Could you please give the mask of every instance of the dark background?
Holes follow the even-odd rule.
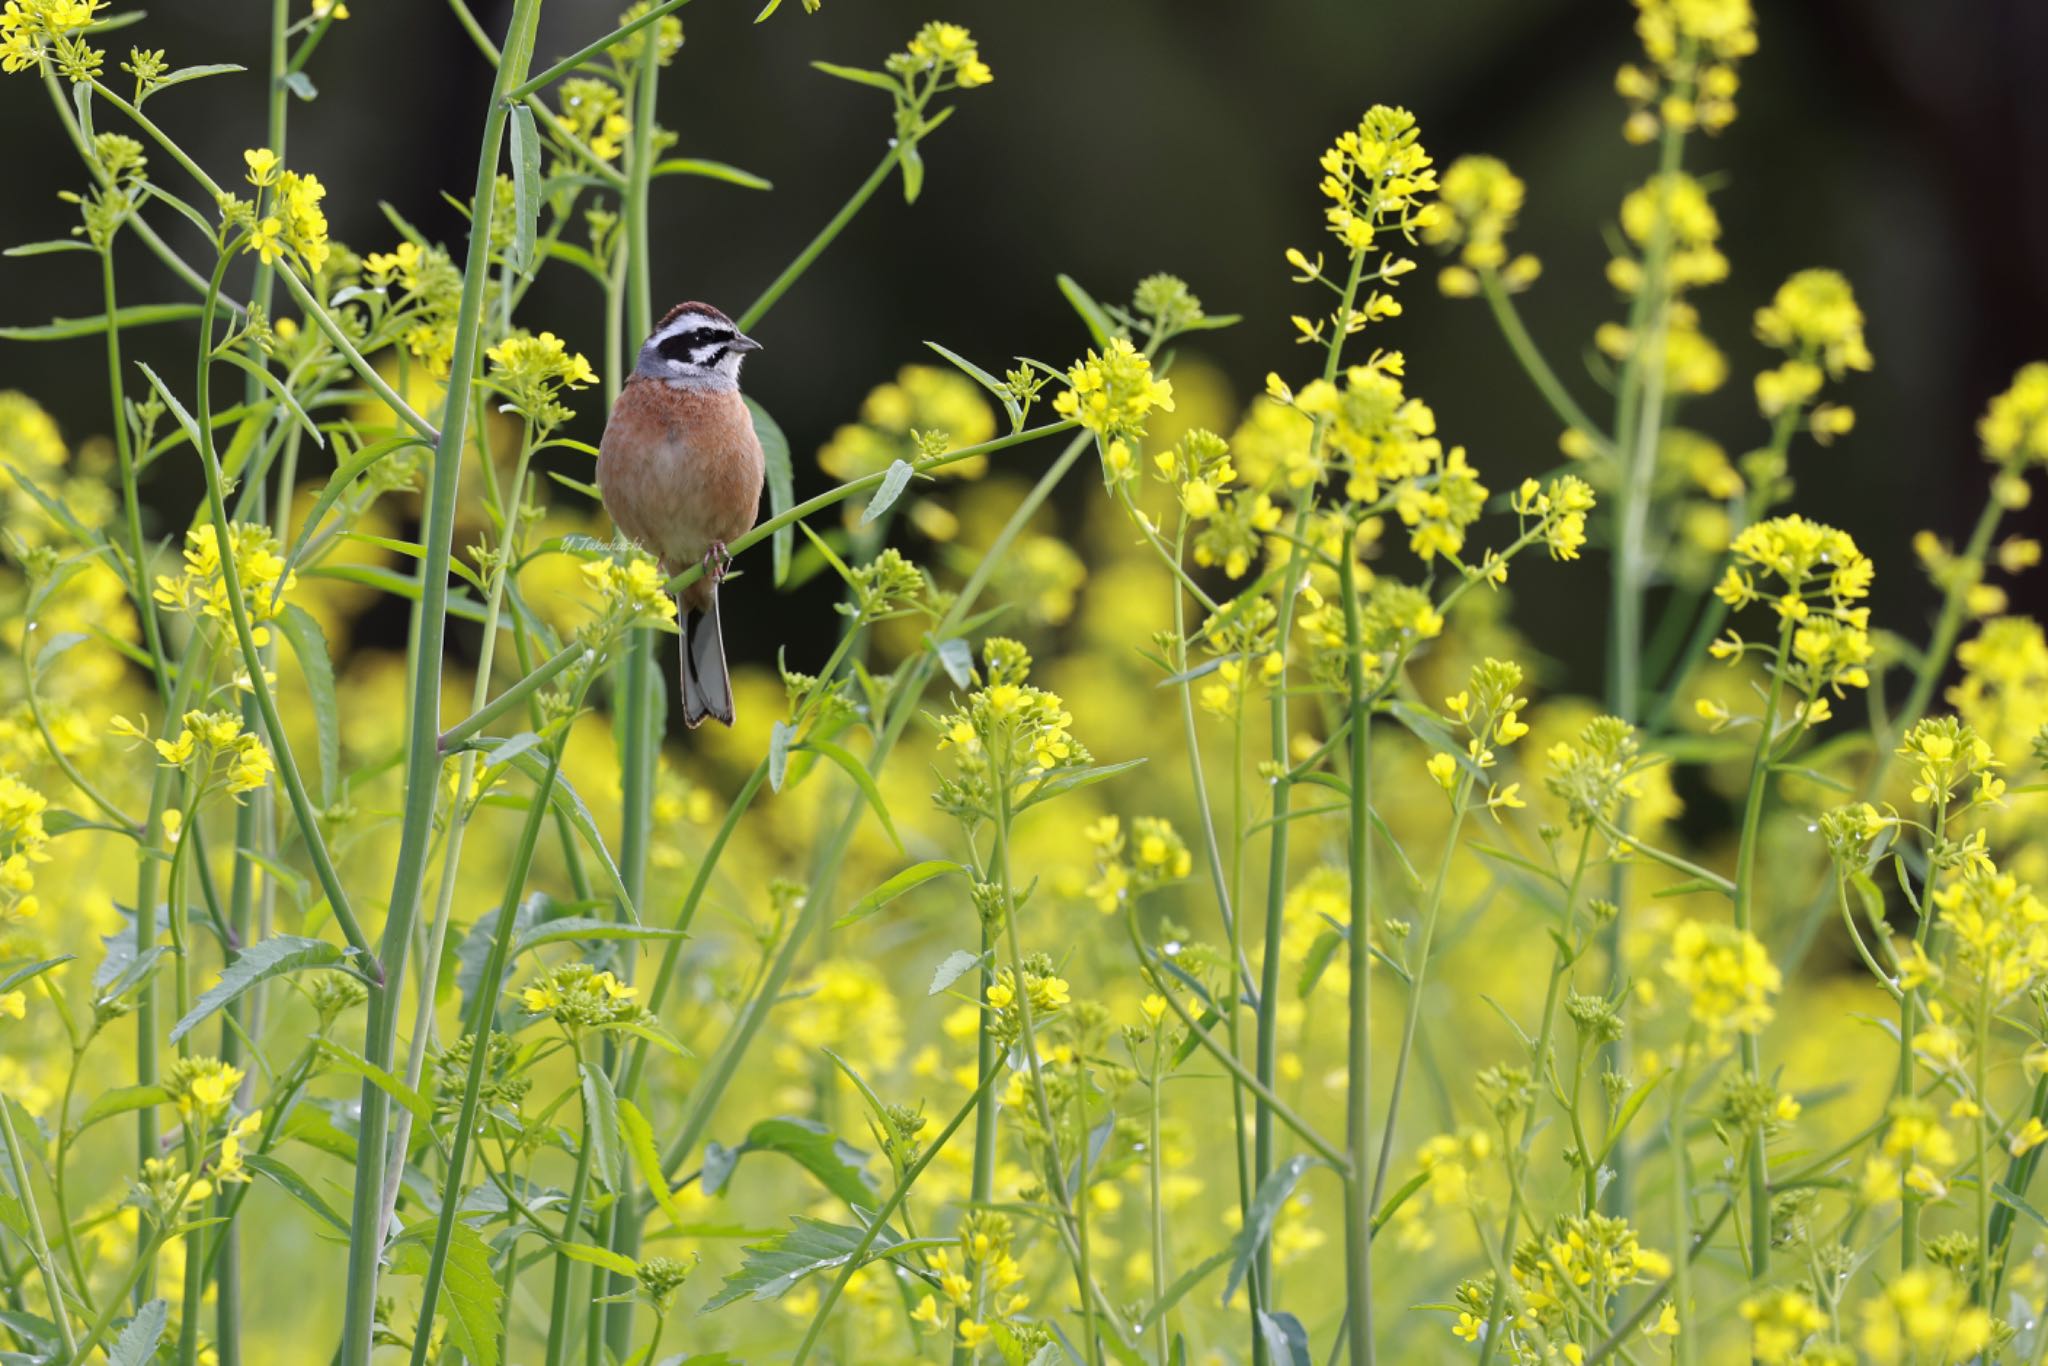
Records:
[[[754,0],[704,0],[681,11],[688,41],[662,83],[661,120],[682,134],[676,153],[728,160],[774,180],[772,195],[691,179],[659,182],[654,212],[656,294],[743,306],[837,207],[885,149],[885,98],[810,71],[811,58],[873,67],[931,16],[969,24],[996,74],[926,146],[928,187],[914,208],[886,189],[758,331],[769,350],[748,369],[748,385],[791,434],[801,492],[824,484],[810,457],[870,388],[936,338],[997,370],[1017,352],[1064,362],[1084,340],[1051,281],[1065,270],[1108,299],[1154,269],[1183,274],[1213,310],[1245,313],[1245,324],[1202,340],[1244,397],[1272,370],[1303,371],[1286,316],[1317,302],[1288,280],[1282,250],[1323,244],[1315,156],[1371,102],[1407,104],[1441,164],[1475,150],[1500,154],[1531,186],[1517,245],[1541,255],[1547,272],[1522,306],[1538,340],[1596,419],[1611,408],[1581,363],[1595,324],[1623,312],[1601,275],[1618,197],[1648,173],[1652,152],[1623,144],[1613,70],[1638,54],[1631,7],[1616,0],[1466,0],[1462,3],[1226,3],[1222,0],[956,0],[951,6],[834,0],[807,16],[797,0],[756,28]],[[1730,356],[1730,383],[1686,415],[1737,454],[1763,438],[1748,379],[1769,357],[1749,336],[1749,314],[1791,270],[1824,263],[1847,272],[1865,308],[1878,369],[1835,392],[1859,411],[1857,432],[1829,449],[1795,449],[1800,509],[1850,529],[1879,563],[1878,619],[1916,632],[1934,602],[1907,549],[1921,526],[1960,538],[1984,495],[1973,421],[2019,365],[2048,353],[2048,104],[2040,95],[2048,7],[2025,0],[1934,6],[1918,0],[1763,5],[1760,52],[1741,66],[1740,120],[1722,136],[1689,143],[1689,168],[1713,176],[1733,277],[1698,296],[1707,330]],[[389,246],[379,196],[461,255],[462,224],[440,193],[467,193],[490,73],[445,6],[432,0],[357,0],[309,68],[320,98],[293,106],[288,162],[325,180],[334,235],[365,251]],[[1514,365],[1481,304],[1439,300],[1427,269],[1409,281],[1407,315],[1374,336],[1409,352],[1411,381],[1498,490],[1555,462],[1556,423]],[[0,76],[9,175],[0,236],[13,243],[58,236],[77,220],[55,194],[85,180],[36,80]],[[171,63],[264,62],[267,7],[252,0],[160,0],[144,23],[110,36],[110,74],[131,42],[168,48]],[[149,111],[225,182],[262,135],[264,91],[254,71],[164,92]],[[97,341],[0,346],[0,383],[37,396],[74,441],[107,428]],[[1523,581],[1518,618],[1587,691],[1597,689],[1601,593],[1535,573]],[[98,311],[91,257],[0,259],[0,323]],[[599,359],[601,311],[582,277],[557,269],[530,297],[522,316]],[[571,50],[615,21],[617,0],[548,0],[536,66]],[[186,297],[131,238],[121,262],[124,302]],[[766,659],[794,625],[780,612],[738,614],[736,653]],[[160,470],[149,493],[171,527],[198,495],[196,475]],[[189,340],[168,329],[135,340],[134,355],[189,367]],[[478,5],[487,30],[502,34],[509,0]],[[601,417],[590,402],[573,434],[595,441]],[[158,225],[189,248],[193,230],[165,215]],[[170,185],[180,177],[159,153],[151,166]]]

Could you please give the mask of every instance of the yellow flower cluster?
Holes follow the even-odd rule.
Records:
[[[1956,657],[1963,670],[1961,680],[1945,695],[1961,719],[1991,744],[1994,753],[2009,761],[2026,753],[2033,739],[2048,722],[2048,637],[2039,623],[2027,617],[2007,616],[1986,621],[1975,636],[1957,646]]]
[[[1666,234],[1666,270],[1670,287],[1679,291],[1721,282],[1728,276],[1728,261],[1717,245],[1722,229],[1704,185],[1683,171],[1657,175],[1624,197],[1619,220],[1626,238],[1638,248],[1649,248],[1660,233]],[[1643,286],[1643,265],[1629,256],[1616,256],[1608,263],[1607,278],[1622,293],[1633,294]]]
[[[1741,1315],[1751,1326],[1751,1352],[1756,1361],[1766,1366],[1788,1366],[1808,1338],[1827,1327],[1829,1318],[1806,1293],[1792,1288],[1774,1288],[1746,1298],[1740,1306]]]
[[[34,892],[34,864],[48,861],[47,838],[43,817],[48,805],[46,797],[11,773],[0,771],[0,929],[35,917],[40,907]]]
[[[590,77],[579,77],[563,81],[561,88],[561,122],[573,136],[583,141],[600,160],[610,161],[619,157],[632,130],[631,123],[625,112],[623,95],[618,87],[607,81]]]
[[[1221,511],[1226,490],[1239,476],[1231,460],[1229,444],[1220,436],[1205,429],[1196,428],[1189,431],[1171,448],[1160,452],[1153,459],[1158,476],[1174,488],[1181,508],[1191,522],[1204,522],[1216,517]]]
[[[1118,817],[1112,814],[1091,823],[1083,833],[1095,853],[1097,876],[1085,889],[1084,896],[1104,914],[1114,913],[1130,899],[1190,875],[1193,854],[1168,820],[1155,817],[1138,817],[1127,836]]]
[[[83,79],[81,72],[97,72],[102,54],[86,46],[79,32],[92,24],[108,0],[8,0],[0,14],[0,72],[15,73],[34,67],[39,73],[54,48],[60,66],[74,82]]]
[[[1092,756],[1070,733],[1073,718],[1058,695],[1028,684],[1031,657],[1021,644],[1008,638],[992,637],[984,643],[985,682],[952,712],[939,719],[940,747],[954,752],[957,775],[942,779],[936,799],[941,809],[963,819],[994,819],[998,800],[1012,800],[1023,789],[1058,769],[1087,765]]]
[[[1771,999],[1780,988],[1782,976],[1755,935],[1726,925],[1709,925],[1686,919],[1677,925],[1663,970],[1688,997],[1691,1019],[1707,1031],[1710,1048],[1718,1049],[1732,1033],[1759,1033],[1774,1015]]]
[[[948,75],[959,88],[973,88],[989,84],[993,79],[992,71],[979,55],[978,48],[968,29],[958,24],[934,21],[926,24],[911,38],[904,52],[891,55],[886,62],[887,70],[901,78],[930,74],[938,83],[937,88],[944,88]]]
[[[1947,1366],[1972,1360],[1992,1341],[1995,1324],[1988,1310],[1973,1304],[1969,1285],[1943,1267],[1921,1267],[1906,1271],[1884,1288],[1883,1294],[1866,1299],[1860,1306],[1863,1326],[1856,1342],[1873,1366],[1893,1366],[1906,1361]]]
[[[666,590],[666,577],[652,556],[637,547],[629,547],[623,553],[623,559],[605,558],[586,561],[581,567],[582,574],[596,588],[608,612],[626,617],[651,616],[661,620],[673,620],[677,612],[676,600]]]
[[[1639,144],[1653,141],[1665,127],[1681,131],[1697,126],[1712,134],[1731,124],[1737,112],[1733,100],[1740,84],[1733,65],[1756,50],[1757,42],[1750,0],[1635,0],[1639,12],[1636,28],[1650,63],[1649,70],[1629,63],[1618,70],[1615,87],[1631,107],[1622,132],[1628,141]]]
[[[587,963],[570,963],[541,974],[520,992],[520,1004],[531,1015],[547,1015],[566,1028],[577,1029],[635,1022],[650,1013],[634,1000],[638,988],[620,981],[612,972],[597,970]]]
[[[1925,718],[1907,731],[1896,754],[1912,762],[1915,786],[1911,797],[1915,803],[1948,805],[1954,800],[1958,789],[1974,780],[1978,786],[1970,798],[1974,803],[1993,804],[2002,798],[2006,784],[1994,774],[1999,765],[1989,744],[1956,716]]]
[[[1440,213],[1423,229],[1423,239],[1430,244],[1458,248],[1458,263],[1445,268],[1439,275],[1439,287],[1446,296],[1470,297],[1480,292],[1482,276],[1494,275],[1509,294],[1527,289],[1541,273],[1540,261],[1526,252],[1510,258],[1505,240],[1524,203],[1525,185],[1499,158],[1475,155],[1458,158],[1444,171],[1439,192]]]
[[[1585,1318],[1583,1306],[1607,1303],[1622,1287],[1655,1282],[1672,1273],[1672,1262],[1665,1254],[1641,1246],[1637,1232],[1624,1218],[1588,1214],[1559,1218],[1546,1235],[1532,1238],[1517,1248],[1511,1269],[1526,1308],[1526,1326],[1540,1326],[1543,1335],[1553,1341],[1601,1331]],[[1668,1336],[1676,1332],[1677,1322],[1667,1303],[1664,1314],[1647,1325],[1647,1331]],[[1572,1360],[1571,1347],[1558,1360]]]
[[[216,1058],[190,1057],[177,1060],[166,1072],[163,1083],[164,1090],[183,1115],[202,1124],[209,1123],[225,1112],[245,1075],[241,1070]]]
[[[507,337],[486,351],[490,384],[506,399],[509,407],[526,418],[542,434],[570,419],[574,414],[559,400],[562,392],[595,384],[599,378],[583,354],[570,352],[565,342],[552,332],[544,331],[536,335],[520,332]]]
[[[2028,463],[2048,465],[2048,362],[2033,362],[2019,369],[2010,388],[1993,398],[1978,425],[1978,434],[1987,458],[2015,471]]]
[[[176,739],[150,738],[141,726],[117,715],[111,724],[112,733],[123,738],[149,740],[165,764],[182,768],[190,763],[203,788],[220,779],[229,795],[237,795],[264,787],[275,767],[271,754],[259,738],[244,729],[239,712],[194,710],[184,713],[180,731]]]
[[[1523,534],[1528,534],[1528,521],[1533,518],[1539,520],[1539,530],[1553,560],[1576,560],[1587,541],[1586,514],[1594,508],[1596,500],[1591,486],[1577,476],[1565,475],[1554,479],[1545,487],[1532,478],[1525,480],[1511,499],[1511,507],[1521,521]]]
[[[1149,358],[1126,337],[1112,337],[1099,354],[1093,349],[1067,370],[1068,387],[1054,397],[1054,410],[1097,434],[1106,447],[1120,438],[1142,436],[1147,415],[1155,409],[1173,411],[1174,405],[1171,382],[1154,376]]]
[[[248,617],[253,624],[272,620],[283,611],[285,594],[297,587],[296,572],[288,572],[282,544],[266,524],[230,523],[230,539],[234,568]],[[159,575],[153,597],[162,606],[177,611],[197,610],[209,618],[226,623],[233,618],[216,529],[210,521],[188,528],[183,554],[184,572],[179,576]],[[268,642],[268,632],[259,626],[253,633],[259,645]]]
[[[1789,410],[1803,409],[1818,394],[1825,378],[1840,379],[1848,370],[1868,371],[1873,363],[1863,335],[1863,315],[1847,280],[1836,271],[1811,268],[1794,274],[1778,290],[1771,304],[1757,311],[1754,321],[1757,338],[1789,355],[1785,363],[1757,374],[1754,387],[1759,407],[1765,418],[1776,419]],[[1824,444],[1854,428],[1854,411],[1843,404],[1824,404],[1815,409],[1808,425],[1815,438]]]
[[[1788,683],[1804,695],[1802,718],[1812,724],[1826,719],[1830,712],[1819,694],[1825,688],[1840,696],[1844,687],[1869,687],[1868,664],[1874,652],[1868,632],[1868,607],[1850,605],[1867,596],[1875,568],[1846,533],[1794,514],[1771,519],[1745,528],[1731,544],[1731,562],[1713,592],[1736,610],[1763,599],[1752,570],[1761,570],[1779,579],[1783,591],[1769,598],[1789,634],[1790,651],[1773,659]],[[1751,648],[1733,631],[1710,647],[1714,657],[1734,660]]]
[[[288,254],[295,254],[309,274],[316,274],[324,267],[331,251],[328,235],[328,222],[321,204],[327,191],[316,176],[283,169],[279,156],[268,148],[245,149],[246,178],[259,192],[257,214],[246,243],[246,249],[257,253],[264,264],[274,264]]]
[[[924,365],[902,366],[893,380],[873,388],[861,404],[858,423],[841,425],[816,456],[820,468],[837,480],[848,481],[885,470],[896,460],[913,460],[923,451],[920,442],[943,434],[945,451],[982,444],[995,436],[996,420],[982,389],[957,371]],[[987,457],[979,456],[934,468],[934,474],[973,479],[987,469]]]
[[[1472,668],[1467,688],[1445,699],[1445,710],[1467,732],[1466,759],[1483,773],[1498,764],[1495,744],[1505,749],[1526,735],[1530,727],[1519,718],[1529,699],[1515,695],[1524,678],[1522,668],[1513,662],[1487,658]],[[1448,752],[1438,752],[1427,762],[1432,778],[1448,793],[1456,793],[1463,771],[1457,759]],[[1489,783],[1485,806],[1498,820],[1501,809],[1519,809],[1527,804],[1519,798],[1519,782],[1502,786]]]
[[[1432,159],[1419,142],[1419,129],[1412,114],[1404,108],[1376,105],[1367,110],[1356,128],[1344,131],[1318,161],[1324,176],[1318,188],[1331,203],[1325,211],[1329,228],[1350,253],[1370,251],[1379,232],[1393,229],[1412,239],[1414,232],[1432,225],[1439,212],[1424,198],[1438,189]]]
[[[1981,866],[1967,869],[1961,877],[1933,893],[1941,924],[1953,934],[1954,961],[1972,981],[1984,986],[1994,1002],[2002,1001],[2026,989],[2048,971],[2048,907],[2011,873]]]

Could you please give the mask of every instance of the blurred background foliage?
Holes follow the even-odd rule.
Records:
[[[913,371],[934,339],[998,372],[1019,352],[1064,364],[1086,339],[1052,281],[1063,270],[1109,300],[1155,269],[1184,275],[1211,310],[1246,319],[1182,349],[1172,374],[1180,409],[1150,432],[1155,448],[1192,423],[1230,432],[1269,369],[1299,380],[1315,357],[1294,347],[1288,315],[1310,306],[1281,253],[1318,244],[1317,154],[1371,102],[1410,106],[1440,164],[1471,151],[1501,155],[1530,186],[1514,245],[1543,259],[1545,275],[1519,302],[1537,339],[1596,417],[1608,412],[1587,364],[1595,326],[1624,312],[1603,274],[1616,203],[1649,173],[1651,153],[1622,142],[1613,70],[1637,54],[1630,7],[1615,0],[1469,0],[1461,4],[1227,3],[1222,0],[971,0],[943,16],[971,26],[997,76],[925,147],[929,181],[917,206],[886,189],[763,326],[746,383],[791,436],[800,496],[866,467],[910,424],[985,437],[993,419],[963,385]],[[2048,7],[2017,0],[1954,7],[1826,0],[1764,6],[1735,126],[1688,148],[1689,167],[1714,185],[1732,277],[1693,296],[1731,364],[1728,384],[1684,414],[1737,454],[1764,439],[1748,380],[1770,357],[1749,335],[1751,314],[1793,269],[1832,265],[1854,282],[1878,368],[1841,387],[1858,429],[1831,447],[1795,446],[1796,509],[1848,529],[1879,565],[1875,620],[1919,636],[1935,600],[1908,548],[1921,528],[1960,537],[1984,492],[1975,418],[2040,346],[2048,304],[2048,104],[2034,94]],[[736,307],[752,297],[838,206],[883,149],[889,114],[876,94],[811,72],[809,59],[873,66],[928,17],[930,6],[839,0],[753,28],[754,4],[707,0],[683,10],[686,45],[662,86],[661,122],[681,133],[675,154],[725,160],[775,182],[771,194],[695,179],[657,182],[656,293]],[[1138,651],[1170,618],[1165,577],[1087,474],[1072,479],[1003,572],[997,593],[1099,759],[1154,762],[1021,827],[1018,860],[1046,877],[1028,940],[1063,952],[1075,988],[1131,1016],[1139,989],[1118,936],[1088,908],[1094,860],[1080,833],[1103,813],[1170,815],[1193,841],[1178,729]],[[322,177],[334,235],[361,252],[392,245],[378,198],[437,240],[459,245],[464,221],[442,194],[466,186],[490,74],[442,3],[356,0],[314,63],[319,98],[293,108],[288,162]],[[764,1067],[713,1128],[728,1143],[766,1114],[816,1115],[859,1140],[856,1103],[815,1050],[840,1046],[887,1096],[948,1114],[972,1060],[972,1009],[924,995],[930,965],[974,933],[959,899],[923,892],[828,944],[757,1052]],[[815,668],[840,628],[828,576],[784,597],[748,564],[727,598],[742,725],[672,743],[657,797],[651,902],[667,909],[783,706],[772,663]],[[1577,730],[1600,688],[1607,568],[1597,543],[1579,565],[1519,562],[1509,592],[1481,595],[1415,675],[1424,696],[1442,696],[1485,654],[1523,659],[1538,698],[1528,755]],[[1381,337],[1409,354],[1409,381],[1498,492],[1558,464],[1557,427],[1478,303],[1438,298],[1426,267]],[[724,1007],[792,909],[784,888],[841,808],[826,782],[806,781],[752,814],[723,860],[675,1013],[686,1041],[717,1040]],[[1546,950],[1487,868],[1470,856],[1456,862],[1432,1015],[1453,1024],[1459,1056],[1425,1057],[1428,1127],[1471,1118],[1467,1072],[1512,1046],[1480,991],[1527,1019]],[[345,762],[376,767],[402,743],[404,604],[328,580],[301,595],[326,629],[343,676]],[[55,197],[83,176],[34,80],[0,81],[9,243],[63,235],[76,212]],[[1049,454],[1027,447],[905,509],[891,535],[944,572],[985,544]],[[97,339],[31,347],[0,343],[0,387],[34,395],[86,467],[108,420]],[[1220,1245],[1219,1214],[1234,1204],[1225,1148],[1192,1096],[1168,1135],[1176,1257],[1184,1268]],[[1809,1028],[1879,999],[1868,981],[1830,975],[1789,996],[1774,1038],[1788,1086],[1811,1095],[1842,1080],[1842,1036]],[[197,82],[150,107],[176,139],[218,172],[262,140],[259,79]],[[148,766],[104,742],[104,715],[149,704],[142,678],[103,649],[67,659],[60,733],[133,788]],[[1324,1346],[1335,1324],[1335,1210],[1305,1187],[1274,1234],[1283,1296]],[[117,40],[166,47],[172,62],[263,61],[263,20],[250,4],[166,2]],[[95,956],[131,874],[70,839],[47,875],[56,946]],[[67,255],[0,260],[0,324],[96,311],[91,264]],[[1283,1085],[1313,1119],[1334,1124],[1343,1053],[1314,1029],[1306,990],[1283,1003]],[[1345,893],[1336,827],[1300,837],[1285,952],[1302,962]],[[1657,797],[1651,818],[1685,818],[1690,849],[1725,867],[1737,767],[1722,764]],[[364,782],[336,850],[375,906],[390,881],[390,775]],[[519,320],[601,357],[602,303],[574,271],[544,271]],[[917,859],[958,853],[930,804],[930,750],[919,742],[892,762],[881,785]],[[1443,817],[1413,741],[1389,734],[1377,755],[1403,789],[1387,814],[1402,842],[1435,857]],[[267,1190],[262,1274],[272,1288],[339,1265],[302,1218]],[[704,1218],[765,1229],[813,1192],[792,1174],[753,1167]],[[567,767],[605,831],[618,828],[614,740],[599,714],[577,728]],[[801,1320],[769,1307],[698,1323],[691,1343],[772,1357]],[[473,922],[503,879],[515,817],[500,812],[465,864],[457,924]],[[0,1058],[0,1085],[39,1115],[51,1109],[61,1040],[45,1017],[38,1052]],[[563,54],[615,21],[613,0],[548,0],[538,55]],[[259,1310],[270,1351],[329,1339],[339,1294]],[[201,493],[189,463],[165,460],[150,473],[151,535],[176,537]],[[1773,837],[1796,905],[1822,866],[1803,811],[1787,810]],[[902,1350],[880,1282],[867,1286],[842,1352]],[[522,580],[536,608],[567,619],[583,596],[572,561],[555,558]],[[128,333],[128,357],[180,375],[191,365],[187,328]],[[124,303],[185,297],[131,241],[120,258]],[[1389,1305],[1444,1297],[1440,1267],[1401,1257],[1387,1271]],[[902,865],[869,829],[838,889],[848,901]],[[86,578],[66,611],[132,636],[126,607]],[[1823,1131],[1871,1114],[1882,1077],[1833,1089]],[[1191,883],[1159,906],[1203,937],[1217,936],[1207,887]],[[1238,1323],[1207,1292],[1186,1302],[1195,1341],[1235,1335]],[[609,532],[600,514],[552,485],[549,529]],[[105,1205],[127,1143],[105,1130],[85,1189]],[[694,1306],[732,1263],[731,1242],[706,1241]],[[932,1201],[965,1191],[964,1153],[934,1169]],[[565,434],[595,442],[605,416],[592,390]],[[1628,954],[1652,954],[1666,902],[1648,905]],[[1121,1275],[1140,1283],[1142,1238],[1129,1224]],[[2037,577],[2015,581],[2013,610],[2039,614]],[[467,666],[449,674],[446,713],[466,707]],[[1436,1232],[1403,1227],[1401,1250],[1419,1253]],[[1141,1211],[1103,1209],[1104,1239]],[[501,32],[508,4],[483,5],[484,27]],[[1341,963],[1314,990],[1341,1000]],[[1531,818],[1557,816],[1530,780]],[[2034,510],[2007,528],[2040,534]]]

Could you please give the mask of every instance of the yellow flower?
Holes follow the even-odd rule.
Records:
[[[1447,752],[1439,752],[1429,759],[1426,766],[1433,779],[1447,792],[1452,792],[1458,781],[1459,769],[1456,759]]]
[[[1153,375],[1149,359],[1126,337],[1112,338],[1099,354],[1093,349],[1067,370],[1068,387],[1054,397],[1054,410],[1107,440],[1119,437],[1143,435],[1145,417],[1155,409],[1170,411],[1174,408],[1171,382]]]

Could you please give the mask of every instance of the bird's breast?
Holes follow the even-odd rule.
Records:
[[[746,532],[756,521],[765,468],[762,450],[747,407],[736,391],[679,390],[659,381],[629,381],[616,403],[599,448],[598,481],[607,509],[620,529],[678,569],[698,561],[712,542],[730,542]]]

